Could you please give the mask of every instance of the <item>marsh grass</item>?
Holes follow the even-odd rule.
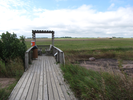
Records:
[[[4,88],[1,88],[1,84],[0,87],[0,100],[8,100],[8,98],[11,92],[15,86],[17,82],[22,75],[24,71],[23,62],[20,58],[16,58],[12,60],[7,61],[9,62],[5,64],[6,63],[1,60],[0,61],[0,77],[7,77],[5,78],[10,77],[8,78],[12,77],[16,79],[13,83],[8,86]]]
[[[70,87],[74,92],[77,97],[83,100],[133,100],[133,79],[129,77],[125,74],[120,72],[114,74],[113,70],[107,72],[103,71],[99,71],[88,70],[80,66],[69,64],[78,60],[88,60],[90,56],[91,57],[100,58],[114,58],[122,60],[133,60],[133,49],[132,42],[133,44],[133,39],[55,39],[54,43],[56,47],[60,48],[65,54],[66,65],[62,66],[61,68],[64,74],[64,77],[66,81],[70,84]],[[39,46],[40,45],[47,45],[51,44],[51,40],[49,41],[42,41],[38,41]],[[27,45],[29,49],[30,46],[30,42],[27,41]],[[119,66],[120,70],[122,68],[121,66],[122,62],[119,62]]]
[[[65,52],[66,61],[67,59],[69,63],[70,61],[73,62],[77,60],[89,60],[90,57],[101,58],[109,58],[118,59],[129,60],[133,60],[133,48],[110,48],[106,49],[92,50],[75,50],[65,51]]]
[[[7,87],[3,88],[2,89],[0,84],[0,100],[8,100],[8,98],[13,89],[17,83],[17,80],[15,81]]]
[[[21,75],[22,75],[24,71],[23,62],[20,58],[16,58],[12,60],[11,59],[7,62],[9,63],[6,63],[1,60],[0,61],[0,77],[21,77]]]
[[[107,72],[102,72],[104,71],[99,72],[91,70],[87,70],[84,68],[76,65],[68,64],[69,65],[62,66],[61,69],[62,69],[64,73],[64,77],[70,85],[70,87],[74,92],[77,97],[83,100],[128,100],[126,99],[131,100],[133,99],[133,79],[126,76],[122,74],[116,73],[118,74],[115,74]]]

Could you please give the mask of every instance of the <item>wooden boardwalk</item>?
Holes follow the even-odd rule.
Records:
[[[30,65],[30,67],[23,75],[18,82],[14,89],[10,95],[9,100],[77,100],[74,96],[72,92],[70,91],[69,87],[64,81],[61,71],[59,67],[59,64],[56,64],[54,57],[50,56],[39,56],[37,60],[33,60],[32,65]]]

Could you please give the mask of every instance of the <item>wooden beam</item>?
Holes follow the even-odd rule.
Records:
[[[32,32],[33,34],[38,33],[50,33],[54,34],[54,31],[44,30],[32,30]]]

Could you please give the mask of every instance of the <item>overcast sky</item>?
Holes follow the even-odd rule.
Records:
[[[18,37],[19,36],[23,35],[27,37],[31,37],[32,35],[32,30],[51,30],[55,31],[55,37],[67,36],[76,37],[113,37],[111,36],[120,37],[133,37],[133,0],[0,0],[0,34],[7,31],[16,33]],[[47,35],[41,35],[40,33],[39,37],[43,36],[47,37]]]

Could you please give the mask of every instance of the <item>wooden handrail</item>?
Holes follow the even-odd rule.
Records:
[[[53,54],[55,57],[57,62],[62,63],[60,64],[65,64],[65,61],[64,52],[60,49],[56,47],[51,45],[52,46]],[[29,63],[33,62],[32,61],[31,50],[34,48],[32,47],[28,49],[25,53],[25,71],[27,71],[29,67]]]
[[[57,62],[62,63],[60,64],[65,64],[65,61],[64,52],[60,49],[54,46],[52,46],[53,50],[53,54],[55,57]]]
[[[50,45],[48,45],[37,45],[37,47],[46,47]]]
[[[31,57],[31,51],[33,47],[29,48],[25,53],[25,71],[28,69],[29,65],[30,62],[31,64],[31,59],[32,55]]]

